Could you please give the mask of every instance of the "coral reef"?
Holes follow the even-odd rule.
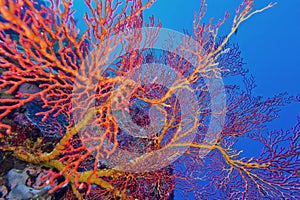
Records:
[[[40,168],[26,168],[20,171],[12,169],[7,173],[8,188],[1,187],[4,195],[11,199],[26,198],[51,198],[61,192],[60,197],[67,199],[173,199],[175,187],[181,190],[187,200],[191,194],[196,199],[210,198],[237,199],[287,198],[296,200],[299,196],[299,121],[290,132],[279,131],[267,132],[264,124],[276,118],[281,107],[291,102],[293,98],[281,93],[268,99],[253,96],[254,81],[244,68],[237,45],[230,44],[229,40],[241,24],[252,16],[274,6],[272,3],[255,11],[253,0],[244,0],[236,10],[231,29],[225,37],[218,37],[219,30],[229,17],[228,13],[214,25],[213,20],[206,23],[202,22],[207,6],[204,0],[195,17],[191,36],[167,32],[155,18],[144,19],[143,11],[151,7],[153,0],[97,1],[84,0],[90,11],[83,16],[88,29],[79,31],[76,25],[70,0],[51,0],[48,5],[39,1],[23,0],[0,0],[0,138],[0,149],[3,157],[10,156]],[[236,147],[240,137],[257,141],[263,146],[259,157],[245,158]],[[245,85],[243,89],[235,85],[223,85],[222,77],[243,77]],[[161,49],[154,49],[158,43]]]

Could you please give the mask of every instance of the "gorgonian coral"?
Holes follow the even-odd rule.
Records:
[[[179,42],[175,35],[169,34],[162,41],[161,34],[165,31],[158,20],[157,24],[152,16],[146,24],[142,12],[151,6],[155,1],[128,0],[124,1],[85,1],[91,13],[83,15],[88,29],[80,33],[73,18],[72,1],[51,1],[49,5],[29,0],[0,0],[0,57],[1,78],[0,82],[1,94],[0,104],[1,150],[11,152],[16,158],[31,163],[48,167],[48,174],[43,177],[44,183],[54,185],[49,192],[54,192],[69,185],[77,198],[106,199],[169,199],[173,194],[176,186],[187,195],[192,191],[197,199],[218,196],[226,198],[244,198],[279,197],[294,198],[299,196],[297,178],[299,146],[299,132],[296,126],[286,149],[278,150],[276,145],[287,140],[284,132],[272,132],[269,142],[261,131],[265,126],[260,124],[269,121],[276,117],[278,108],[291,100],[281,95],[265,100],[250,95],[253,85],[250,79],[246,79],[246,91],[241,93],[236,86],[222,86],[221,77],[242,75],[246,77],[239,55],[237,46],[229,46],[228,41],[241,23],[253,15],[273,6],[273,3],[260,10],[253,10],[253,0],[245,0],[236,11],[232,27],[228,35],[218,40],[218,30],[228,17],[228,13],[217,24],[201,22],[207,8],[203,0],[199,13],[195,16],[193,36],[181,36]],[[260,141],[265,147],[260,157],[247,159],[241,157],[240,152],[232,150],[241,135]],[[226,120],[218,120],[211,124],[211,119],[227,115]],[[227,111],[221,102],[225,102],[224,92],[227,92]],[[23,129],[27,124],[34,128],[35,136],[29,129]],[[154,48],[159,42],[161,50]],[[186,183],[193,183],[188,189]],[[209,153],[208,160],[203,158]],[[70,197],[70,191],[65,194]]]

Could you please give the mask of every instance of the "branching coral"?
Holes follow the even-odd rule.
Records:
[[[272,3],[260,10],[253,10],[253,0],[245,0],[236,11],[232,27],[228,35],[218,41],[218,30],[228,17],[228,14],[216,24],[202,24],[202,19],[207,9],[203,0],[199,14],[195,16],[193,37],[184,37],[175,52],[161,52],[156,55],[147,49],[158,41],[162,25],[151,17],[149,24],[144,23],[143,12],[155,2],[150,0],[143,4],[141,0],[111,1],[84,1],[90,10],[91,16],[85,15],[85,21],[88,27],[80,36],[71,9],[72,1],[51,1],[51,7],[42,6],[37,9],[36,3],[29,0],[8,1],[0,0],[0,14],[3,19],[0,23],[0,61],[1,73],[0,88],[6,95],[1,96],[0,103],[1,151],[10,151],[17,158],[27,162],[51,168],[44,178],[48,184],[58,183],[49,192],[53,192],[70,185],[75,196],[79,199],[87,198],[156,199],[168,199],[173,193],[176,181],[195,182],[207,179],[210,189],[200,189],[196,183],[192,189],[183,188],[186,193],[194,190],[195,197],[199,198],[216,195],[216,188],[222,188],[225,192],[223,196],[227,198],[250,197],[253,190],[258,189],[256,196],[267,196],[296,197],[300,190],[286,191],[292,184],[297,175],[291,167],[298,164],[295,157],[298,152],[298,132],[293,136],[289,150],[278,152],[274,147],[275,141],[267,144],[262,136],[252,135],[262,141],[266,148],[259,159],[242,159],[239,152],[233,151],[234,137],[261,130],[263,126],[257,125],[271,120],[276,112],[275,107],[289,101],[280,96],[263,102],[250,97],[251,93],[241,94],[229,93],[228,119],[223,130],[216,137],[205,141],[203,132],[208,130],[208,118],[215,115],[224,114],[226,110],[214,114],[210,100],[219,97],[209,89],[209,84],[203,80],[220,79],[222,75],[238,75],[230,67],[226,68],[226,63],[236,51],[228,49],[228,41],[242,22],[254,15],[276,5]],[[36,145],[29,145],[27,140],[18,145],[17,141],[27,135],[14,127],[14,123],[6,123],[11,115],[22,109],[28,109],[31,102],[43,108],[34,115],[42,116],[41,123],[47,121],[55,121],[54,126],[62,126],[51,147],[43,148],[43,141],[47,141],[47,128]],[[208,161],[208,166],[213,166],[214,172],[194,169],[204,165],[203,156],[209,152],[215,160]],[[169,67],[169,71],[150,64],[158,60]],[[171,49],[175,42],[171,35],[165,43],[166,49]],[[274,170],[282,170],[279,183]],[[232,178],[237,180],[236,188],[232,189]],[[66,122],[61,125],[58,119],[61,115]],[[261,171],[266,171],[263,179],[257,175]],[[184,161],[183,166],[177,163],[179,156]],[[284,185],[283,177],[288,177],[288,185]],[[214,88],[216,93],[222,90],[222,86]],[[188,62],[192,56],[196,63]],[[284,137],[271,137],[284,141]],[[23,88],[27,86],[34,87],[34,90]],[[192,46],[191,41],[196,41],[197,46]],[[143,27],[148,27],[146,32],[141,31]],[[63,177],[63,181],[58,181],[58,177]],[[115,54],[119,47],[121,53]],[[189,96],[193,92],[196,98]],[[287,160],[281,163],[281,157]],[[140,134],[139,129],[146,132]],[[184,166],[183,170],[176,169]]]

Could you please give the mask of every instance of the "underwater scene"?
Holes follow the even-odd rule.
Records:
[[[175,0],[0,0],[0,200],[192,200],[229,199],[263,200],[300,199],[300,20],[300,1],[242,0],[195,0],[191,1]]]

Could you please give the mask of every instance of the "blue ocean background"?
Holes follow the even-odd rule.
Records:
[[[237,43],[242,53],[241,56],[246,64],[245,67],[249,69],[249,73],[253,74],[257,87],[254,89],[253,94],[267,98],[279,93],[286,92],[290,95],[295,95],[300,94],[300,0],[294,0],[286,1],[280,0],[276,6],[261,13],[255,15],[248,20],[242,23],[237,32],[230,40],[231,43]],[[201,0],[157,0],[155,4],[149,9],[145,11],[145,19],[153,15],[162,22],[163,27],[175,30],[181,32],[185,29],[192,34],[192,24],[194,17],[194,13],[199,11],[200,4]],[[219,36],[223,36],[229,33],[235,13],[235,10],[243,0],[207,0],[207,12],[202,22],[206,22],[213,16],[216,23],[218,19],[222,19],[226,10],[231,14],[225,25],[220,28]],[[300,115],[300,103],[293,103],[283,108],[279,118],[268,124],[269,129],[288,129],[294,126],[297,120],[297,115]],[[78,29],[85,30],[86,26],[83,19],[83,14],[86,12],[87,8],[83,0],[74,1],[75,17],[77,20]],[[252,151],[251,154],[260,152],[254,150],[257,144],[246,141],[242,145],[243,148]],[[264,0],[255,0],[255,9],[261,9],[272,1]],[[179,191],[175,189],[175,199],[180,199]]]
[[[242,23],[237,32],[231,39],[230,42],[238,44],[242,53],[241,56],[246,63],[245,67],[249,69],[250,73],[254,75],[257,87],[254,91],[254,95],[259,95],[265,97],[270,97],[277,93],[287,92],[291,95],[295,95],[300,94],[300,0],[293,0],[291,1],[278,1],[276,6],[261,13],[255,15],[248,20]],[[199,11],[201,0],[192,0],[188,1],[180,0],[157,0],[151,8],[145,11],[145,19],[153,15],[162,22],[162,27],[182,32],[187,29],[192,34],[192,24],[194,17],[194,13]],[[224,25],[220,28],[219,36],[223,36],[227,34],[231,27],[236,8],[238,7],[242,0],[221,1],[219,0],[206,0],[207,12],[202,22],[207,22],[212,16],[216,23],[218,19],[222,19],[226,10],[230,12],[230,17]],[[274,124],[274,128],[289,128],[295,123],[297,114],[300,114],[300,104],[292,104],[283,109],[281,116]],[[88,9],[83,1],[74,1],[75,18],[77,19],[77,25],[80,30],[85,30],[86,26],[83,19],[83,15]],[[262,0],[257,0],[254,4],[256,9],[260,9],[274,1]]]

